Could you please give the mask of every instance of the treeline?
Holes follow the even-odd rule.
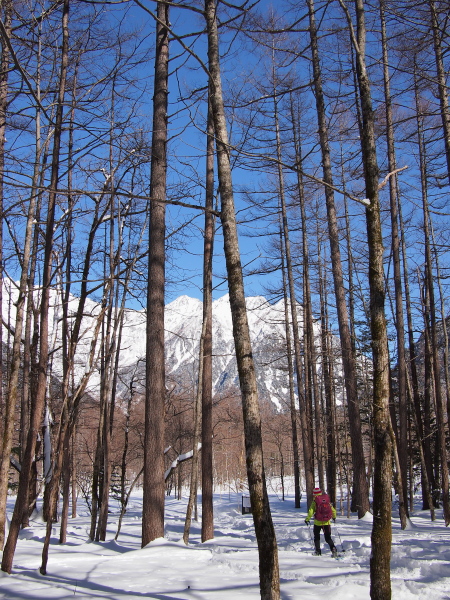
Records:
[[[447,3],[434,0],[284,2],[275,9],[262,3],[199,2],[114,4],[71,0],[27,3],[5,0],[1,6],[0,135],[1,294],[7,285],[15,288],[2,301],[0,528],[0,542],[3,547],[8,486],[18,472],[15,508],[3,552],[2,569],[10,573],[19,531],[27,523],[38,493],[43,490],[47,529],[41,572],[46,573],[50,536],[62,489],[61,542],[65,542],[71,485],[77,485],[87,499],[92,514],[91,539],[105,540],[110,489],[118,489],[124,510],[131,487],[143,478],[142,545],[164,535],[164,497],[174,480],[168,466],[190,464],[190,494],[184,538],[186,543],[199,480],[202,488],[202,541],[213,537],[212,484],[220,453],[216,431],[222,402],[212,394],[212,296],[215,285],[228,285],[239,377],[242,424],[246,470],[260,558],[261,597],[279,599],[278,557],[266,486],[263,444],[275,444],[278,462],[284,454],[286,430],[290,441],[297,508],[303,487],[309,503],[315,484],[327,489],[334,501],[343,485],[359,518],[373,510],[371,598],[389,599],[392,485],[398,495],[402,527],[406,526],[415,488],[420,483],[423,505],[435,519],[435,508],[442,503],[445,526],[449,524],[448,431],[450,400],[447,321],[448,239],[448,194],[450,178],[450,116],[448,102],[449,39]],[[243,287],[245,277],[285,304],[285,334],[281,353],[290,403],[279,414],[262,421]],[[164,304],[169,290],[183,289],[191,278],[203,291],[203,315],[197,371],[181,404],[164,370]],[[127,308],[145,308],[146,366],[124,375],[119,368]],[[189,444],[181,446],[174,422],[190,411]],[[78,444],[85,444],[87,464],[76,462]],[[57,415],[50,452],[48,442],[51,417]],[[87,313],[91,318],[89,332],[82,326]],[[44,467],[36,466],[44,445]],[[337,352],[331,331],[340,339]]]

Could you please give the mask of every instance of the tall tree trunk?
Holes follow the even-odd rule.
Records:
[[[427,477],[431,484],[431,492],[433,497],[435,496],[438,483],[435,477],[433,454],[432,447],[435,434],[435,429],[432,425],[432,409],[434,388],[433,379],[433,371],[431,341],[430,328],[430,315],[429,296],[427,286],[422,286],[418,277],[418,284],[421,290],[424,330],[423,334],[424,340],[424,381],[423,420],[424,442],[424,453],[427,471]],[[434,506],[439,507],[438,501]]]
[[[43,271],[43,285],[40,309],[40,346],[38,380],[37,390],[30,416],[30,424],[27,439],[27,444],[22,463],[17,496],[7,541],[4,549],[1,570],[11,573],[13,559],[23,514],[27,507],[28,491],[37,437],[42,418],[46,395],[47,371],[49,351],[48,338],[50,289],[52,278],[52,267],[53,235],[55,216],[56,199],[59,175],[59,164],[63,117],[63,111],[68,61],[68,30],[69,0],[64,0],[62,16],[62,28],[63,32],[60,79],[55,124],[50,186],[48,202]]]
[[[249,331],[245,300],[243,279],[238,240],[232,181],[227,128],[223,101],[219,54],[219,45],[216,16],[216,0],[205,0],[205,15],[208,39],[208,58],[211,92],[211,103],[213,111],[216,139],[218,172],[221,200],[221,221],[223,229],[224,245],[235,347],[242,398],[245,440],[247,471],[253,517],[259,553],[260,592],[262,600],[276,600],[280,599],[278,555],[275,533],[270,510],[265,477],[262,447],[261,422],[257,393],[257,387]]]
[[[408,468],[408,420],[406,382],[406,361],[402,287],[400,257],[400,248],[398,222],[397,178],[395,172],[396,168],[392,104],[390,89],[390,80],[387,45],[386,26],[384,8],[384,0],[380,0],[380,13],[382,40],[384,89],[385,95],[386,119],[386,132],[388,152],[388,169],[391,176],[389,180],[392,246],[394,273],[395,301],[395,323],[397,335],[398,403],[399,425],[399,432],[397,440],[400,472],[402,482],[400,504],[400,516],[402,529],[406,529],[408,514],[408,506],[407,502],[408,492],[407,478]]]
[[[202,467],[202,520],[201,538],[204,543],[214,537],[213,500],[213,461],[212,442],[213,436],[212,413],[212,353],[213,349],[212,330],[212,269],[215,220],[212,213],[214,197],[214,124],[211,106],[208,95],[207,140],[206,163],[206,184],[204,250],[203,285],[203,319],[206,323],[205,329],[203,351],[202,404],[202,451],[201,455]]]
[[[311,295],[310,283],[309,260],[309,253],[307,236],[305,202],[304,193],[299,194],[301,217],[302,239],[303,272],[304,294],[304,320],[308,347],[309,363],[309,368],[311,375],[311,388],[314,404],[314,419],[316,439],[315,450],[317,461],[317,466],[319,485],[320,489],[325,489],[325,479],[323,451],[323,440],[324,436],[323,431],[321,403],[321,395],[319,389],[316,364],[317,360],[317,355],[315,345],[314,326],[313,321]]]
[[[446,395],[447,419],[447,423],[450,424],[450,382],[449,359],[449,344],[445,303],[445,297],[442,285],[442,278],[438,253],[432,221],[430,220],[430,227],[433,245],[433,251],[437,274],[437,281],[439,290],[440,304],[440,313],[442,325],[443,341],[444,345],[443,352],[443,361]]]
[[[112,406],[114,371],[117,336],[117,329],[120,328],[117,319],[117,303],[114,309],[115,259],[115,242],[114,219],[111,218],[109,236],[109,263],[104,295],[104,300],[106,311],[106,319],[104,335],[102,342],[102,357],[101,400],[101,411],[103,409],[102,430],[99,436],[102,445],[101,484],[101,490],[100,507],[95,541],[105,541],[108,515],[110,482],[111,474],[111,436]],[[110,198],[110,213],[115,216],[114,190]],[[114,187],[112,164],[110,164],[110,185]],[[121,252],[119,243],[118,253]]]
[[[419,393],[419,388],[417,368],[418,360],[414,336],[414,331],[411,306],[411,302],[405,236],[405,228],[403,218],[401,201],[398,201],[398,212],[401,235],[402,257],[403,277],[405,292],[405,304],[407,320],[409,352],[409,362],[410,377],[409,390],[410,398],[413,404],[415,428],[420,448],[420,454],[423,459],[421,463],[422,470],[421,475],[421,480],[423,509],[430,509],[433,521],[434,519],[434,509],[433,504],[428,501],[432,498],[430,489],[431,481],[426,467],[427,463],[425,456],[426,452],[425,444],[429,442],[429,436],[424,437],[424,426],[423,417]]]
[[[369,494],[367,485],[361,422],[357,389],[356,367],[348,321],[348,314],[346,302],[339,242],[339,233],[333,191],[330,187],[333,183],[328,135],[328,131],[319,57],[313,0],[308,0],[311,46],[313,62],[314,87],[322,158],[323,178],[326,183],[325,190],[332,268],[336,301],[346,393],[348,411],[354,475],[354,492],[358,513],[360,518],[369,511]]]
[[[447,527],[450,523],[450,508],[449,483],[448,458],[445,437],[445,414],[441,383],[441,373],[438,346],[434,289],[433,272],[429,226],[429,218],[425,154],[419,98],[416,84],[415,88],[420,158],[424,223],[425,253],[425,274],[429,313],[431,355],[434,379],[434,386],[436,417],[437,442],[441,466],[441,484],[442,490],[444,519]]]
[[[33,228],[33,237],[27,285],[27,296],[23,353],[21,415],[21,460],[25,450],[29,419],[31,397],[35,395],[37,376],[37,351],[39,336],[39,311],[36,305],[34,291],[41,231],[39,224],[41,220],[41,209],[44,197],[43,189],[45,182],[45,175],[49,152],[50,136],[41,145],[41,111],[37,108],[36,115],[36,141],[35,160],[32,184],[32,194],[36,196],[35,221]],[[32,475],[29,490],[29,507],[33,505],[37,496],[37,468],[35,459],[32,468]],[[22,527],[28,526],[29,522],[30,511],[26,510],[22,518]],[[38,66],[37,85],[37,97],[40,98],[40,72]],[[41,54],[41,42],[39,34],[38,48],[39,62]]]
[[[441,484],[442,490],[444,519],[447,527],[450,523],[449,479],[447,450],[445,439],[445,417],[444,404],[442,395],[441,374],[437,333],[434,289],[433,270],[429,229],[428,199],[425,186],[422,193],[423,203],[425,247],[425,274],[429,313],[430,342],[430,346],[432,365],[432,370],[434,378],[434,388],[436,415],[437,442],[439,455],[441,466]]]
[[[68,150],[68,173],[67,184],[69,192],[67,203],[67,228],[66,251],[66,280],[62,302],[63,313],[62,328],[63,363],[63,378],[64,398],[69,392],[72,372],[69,349],[70,338],[69,315],[69,306],[71,290],[72,255],[73,233],[73,212],[74,200],[71,193],[73,180],[74,123],[75,117],[76,97],[78,64],[75,70],[72,87],[72,104],[70,116]],[[62,475],[62,503],[60,533],[60,543],[66,543],[69,508],[70,482],[72,461],[71,456],[71,438],[66,432],[63,448],[64,453]]]
[[[15,409],[18,396],[17,381],[13,390],[9,384],[5,405],[4,425],[0,458],[0,550],[3,549],[5,533],[7,496],[9,477],[10,456],[13,439],[15,416]],[[6,42],[2,39],[0,81],[0,318],[3,313],[3,232],[3,211],[6,123],[6,114],[8,97],[8,80],[10,53]],[[8,0],[4,5],[5,32],[9,39],[11,33],[12,1]],[[3,381],[4,377],[3,368],[3,324],[0,328],[0,406],[3,400]],[[12,371],[13,364],[20,363],[20,336],[16,344],[17,331],[15,331],[13,347],[13,358],[10,362]],[[18,371],[19,365],[17,364],[17,376],[14,378],[18,380]],[[18,358],[15,357],[14,352],[18,353]],[[22,305],[22,315],[23,311],[24,295]],[[10,372],[10,382],[13,377]]]
[[[207,323],[207,320],[203,320],[200,342],[199,357],[199,366],[198,381],[196,393],[194,400],[194,413],[193,417],[194,425],[193,446],[191,470],[189,498],[186,513],[183,537],[183,541],[187,546],[189,539],[190,528],[192,517],[192,513],[196,500],[198,484],[199,450],[198,446],[200,437],[201,417],[201,404],[203,384],[203,373],[204,341]]]
[[[450,114],[448,96],[448,86],[446,78],[446,72],[444,62],[444,52],[442,48],[442,34],[439,28],[438,16],[436,8],[436,4],[434,0],[428,0],[428,4],[430,9],[431,23],[436,64],[438,91],[440,103],[442,124],[443,128],[445,153],[446,154],[447,170],[448,177],[450,183]],[[445,18],[447,21],[448,15],[448,7],[444,3],[445,9]]]
[[[76,426],[71,438],[71,459],[72,463],[71,468],[71,514],[72,518],[77,518],[77,462],[75,453],[76,443]]]
[[[323,453],[323,435],[322,416],[320,408],[320,396],[317,375],[316,363],[317,359],[315,345],[311,299],[309,260],[309,254],[306,223],[305,197],[301,165],[302,165],[302,153],[299,120],[295,116],[292,94],[290,100],[291,117],[293,126],[293,137],[295,152],[295,159],[297,167],[297,188],[301,219],[302,241],[303,281],[304,292],[303,297],[304,316],[303,320],[306,343],[305,354],[308,358],[305,362],[305,371],[309,371],[310,383],[309,389],[314,408],[314,429],[316,436],[315,452],[317,463],[319,485],[323,490],[325,486],[325,479]],[[280,137],[277,112],[275,112],[277,119],[276,129],[277,133],[277,144],[280,145]],[[312,433],[313,426],[312,409],[309,416],[311,426],[307,429]],[[315,443],[310,442],[311,454]],[[281,153],[277,158],[281,161]]]
[[[366,67],[365,53],[366,35],[364,5],[363,0],[355,0],[357,27],[355,35],[350,15],[344,1],[339,1],[345,9],[352,35],[352,39],[356,54],[357,78],[361,102],[362,130],[361,145],[366,192],[366,196],[370,203],[366,208],[366,220],[369,254],[369,272],[371,335],[373,362],[373,417],[374,455],[373,514],[372,543],[372,553],[370,561],[370,571],[371,579],[370,592],[372,600],[389,600],[391,596],[390,567],[391,546],[392,480],[392,454],[391,425],[389,409],[389,364],[387,332],[385,314],[385,293],[383,259],[383,245],[379,199],[379,173],[377,160],[372,102],[370,83]]]
[[[21,459],[26,451],[27,438],[33,401],[37,393],[39,367],[38,362],[39,339],[40,335],[39,302],[35,302],[34,293],[38,259],[38,249],[40,245],[41,230],[40,226],[42,205],[45,201],[44,191],[46,167],[49,155],[50,141],[49,135],[43,147],[42,162],[37,147],[35,168],[33,182],[33,187],[41,187],[40,191],[34,190],[37,195],[37,200],[33,240],[28,281],[28,291],[25,330],[25,340],[23,358],[23,387],[24,401],[27,405],[27,426],[25,436],[25,443],[21,451]],[[27,510],[23,510],[22,521],[22,527],[28,526],[32,508],[35,504],[38,493],[37,456],[39,456],[41,443],[38,439],[35,451],[35,458],[32,463],[28,495]],[[36,125],[39,126],[39,118]]]
[[[67,430],[65,437],[63,448],[64,458],[63,456],[62,479],[62,496],[63,498],[61,514],[61,521],[59,541],[60,545],[66,543],[67,539],[67,526],[69,510],[69,501],[70,485],[71,471],[70,436]]]
[[[278,166],[278,178],[281,212],[282,227],[290,301],[294,343],[294,354],[295,358],[300,418],[302,433],[303,455],[308,506],[312,499],[312,493],[314,486],[314,469],[312,437],[312,417],[309,413],[307,405],[307,391],[302,392],[301,344],[300,340],[294,276],[292,262],[290,238],[286,205],[283,172],[281,164],[281,143],[279,127],[278,108],[275,88],[274,90],[274,110]],[[295,143],[296,159],[301,164],[300,150]],[[298,184],[298,195],[303,196],[303,186],[301,180]],[[292,101],[291,101],[291,113],[293,116]],[[293,121],[294,130],[296,130],[294,119]]]
[[[165,222],[167,121],[168,91],[169,39],[167,26],[169,22],[169,5],[158,1],[157,10],[155,74],[153,108],[152,156],[151,160],[149,248],[147,307],[147,333],[145,422],[144,459],[144,485],[142,527],[142,548],[156,538],[164,537],[164,505],[165,493],[164,470],[164,427],[165,381],[164,328],[165,262]]]
[[[435,519],[435,512],[429,481],[424,451],[423,436],[422,432],[423,428],[421,421],[418,420],[417,415],[416,408],[414,405],[412,385],[407,371],[407,388],[409,397],[409,401],[413,404],[412,411],[413,418],[421,465],[421,475],[422,497],[425,505],[426,502],[426,507],[430,509],[430,517],[433,522]]]
[[[95,540],[100,500],[99,486],[100,482],[100,475],[102,460],[102,449],[101,432],[103,428],[103,421],[104,411],[100,409],[100,419],[97,427],[96,446],[93,464],[93,470],[91,488],[91,521],[89,537],[91,541]]]
[[[321,244],[318,231],[317,235],[318,255],[318,268],[319,290],[321,313],[321,356],[322,374],[325,397],[326,409],[326,448],[327,452],[326,463],[327,489],[332,504],[336,506],[337,480],[336,475],[337,466],[336,463],[336,434],[335,401],[332,383],[332,358],[331,353],[332,349],[329,343],[329,338],[326,285],[322,270]]]
[[[297,191],[300,210],[302,237],[303,283],[303,325],[305,336],[305,375],[307,372],[310,380],[305,396],[309,396],[310,400],[314,407],[314,420],[312,414],[312,408],[307,411],[308,419],[309,446],[312,464],[309,469],[313,474],[313,484],[314,482],[314,465],[313,454],[314,448],[317,461],[317,468],[319,480],[319,485],[323,490],[325,486],[325,478],[323,454],[323,435],[322,416],[320,408],[320,395],[317,379],[316,358],[311,300],[311,288],[309,278],[309,261],[308,240],[306,226],[305,195],[302,173],[302,164],[303,160],[302,153],[299,118],[297,120],[291,94],[290,101],[290,106],[295,154],[295,163],[297,167]],[[280,142],[280,132],[277,118],[277,131],[278,145]],[[316,443],[314,447],[313,422],[316,435]],[[312,500],[312,496],[308,496],[308,506]],[[288,273],[290,266],[292,274],[292,267],[288,261]],[[278,161],[282,160],[279,154]]]
[[[282,223],[280,223],[280,247],[282,276],[284,307],[284,316],[286,343],[286,351],[287,357],[290,406],[291,431],[293,455],[294,487],[294,502],[295,508],[300,508],[301,493],[300,488],[300,471],[299,448],[298,437],[297,410],[295,396],[294,376],[292,358],[291,320],[289,314],[289,310],[290,306],[288,292],[287,279],[283,238]]]

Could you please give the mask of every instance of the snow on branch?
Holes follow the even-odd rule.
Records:
[[[177,468],[178,464],[187,460],[191,459],[193,455],[193,450],[192,450],[188,452],[180,455],[174,460],[166,471],[164,476],[165,480],[166,482],[173,470]],[[198,442],[198,450],[200,450],[202,445]]]
[[[406,166],[396,169],[393,171],[387,174],[383,180],[378,186],[378,190],[381,190],[387,183],[391,176],[392,176],[408,168],[407,164]]]

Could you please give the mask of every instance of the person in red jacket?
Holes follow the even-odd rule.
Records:
[[[327,494],[323,494],[320,488],[314,488],[313,493],[314,498],[310,506],[305,523],[309,524],[310,519],[314,514],[314,533],[315,555],[321,555],[320,540],[320,532],[323,528],[325,539],[329,546],[333,557],[337,557],[337,550],[331,537],[331,519],[335,520],[336,516],[336,509],[331,505],[330,500]]]

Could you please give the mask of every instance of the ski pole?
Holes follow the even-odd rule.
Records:
[[[338,529],[336,525],[336,523],[334,523],[334,526],[338,535],[340,543],[342,550],[343,553],[345,553],[345,549],[344,549],[340,534]]]
[[[312,546],[313,550],[315,550],[315,546],[314,541],[312,535],[311,528],[309,520],[307,523],[309,531],[310,539]]]

